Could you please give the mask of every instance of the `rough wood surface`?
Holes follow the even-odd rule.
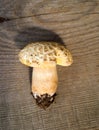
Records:
[[[0,130],[99,130],[99,0],[34,0],[30,1],[28,0],[0,0]],[[39,108],[35,104],[30,93],[31,69],[21,64],[18,59],[18,54],[21,48],[23,48],[27,43],[34,41],[54,41],[66,44],[67,48],[71,51],[73,55],[74,61],[73,65],[67,68],[65,67],[57,66],[59,78],[59,82],[56,101],[49,109],[45,111]]]

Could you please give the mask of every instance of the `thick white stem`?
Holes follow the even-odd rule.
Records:
[[[49,67],[49,66],[37,68],[33,68],[32,79],[32,91],[34,95],[40,95],[47,94],[52,95],[56,93],[57,86],[58,80],[57,72],[56,67],[56,65],[52,65],[52,66]]]

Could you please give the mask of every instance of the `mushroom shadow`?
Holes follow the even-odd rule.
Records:
[[[43,28],[37,27],[30,27],[26,28],[23,28],[19,31],[17,37],[16,35],[15,40],[16,46],[20,49],[21,49],[27,45],[28,44],[34,42],[39,42],[43,41],[52,42],[50,41],[56,42],[60,44],[63,44],[64,46],[63,40],[54,32]],[[32,81],[31,76],[32,78],[32,68],[29,68],[29,73],[30,85]]]

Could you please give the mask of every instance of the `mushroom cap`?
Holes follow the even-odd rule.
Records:
[[[64,66],[68,66],[72,64],[73,61],[72,56],[69,50],[67,49],[66,48],[64,45],[59,44],[55,42],[37,42],[29,44],[21,50],[19,54],[19,58],[20,62],[28,66],[33,67],[42,67],[42,66],[44,67],[48,66],[46,67],[56,64]]]

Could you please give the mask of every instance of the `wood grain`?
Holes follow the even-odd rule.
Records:
[[[0,85],[0,129],[3,130],[61,130],[99,130],[99,0],[54,0],[37,0],[39,1],[31,0],[33,1],[25,0],[13,0],[15,1],[7,0],[0,0],[0,16],[2,20],[0,24]],[[18,59],[18,54],[21,48],[22,48],[30,42],[34,42],[36,41],[55,41],[66,45],[71,52],[73,56],[74,61],[73,65],[69,67],[65,67],[57,66],[58,73],[59,79],[59,83],[57,93],[56,102],[49,109],[45,111],[37,107],[30,94],[31,90],[30,88],[31,84],[31,75],[32,69],[25,66],[20,63]]]

